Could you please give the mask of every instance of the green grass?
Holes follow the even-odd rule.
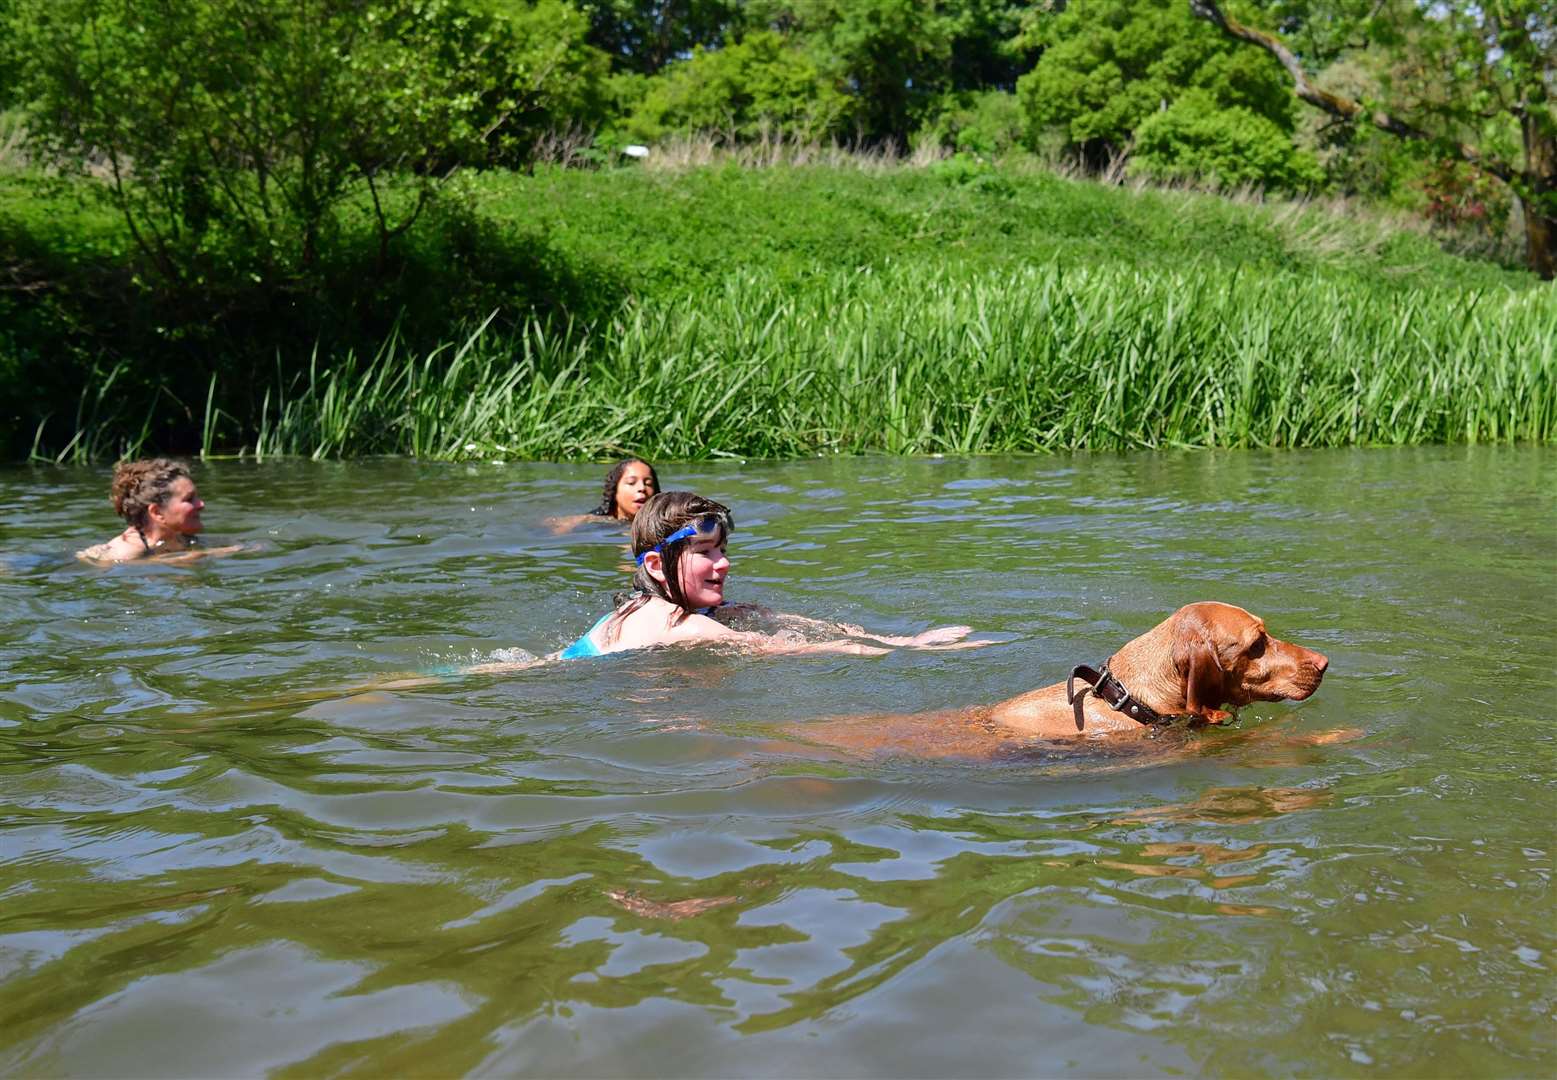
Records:
[[[397,452],[427,457],[573,458],[633,451],[661,457],[786,456],[824,451],[978,452],[1167,446],[1289,446],[1556,439],[1557,291],[1519,270],[1447,254],[1421,233],[1364,215],[1358,221],[1321,208],[1088,183],[1039,171],[951,161],[924,167],[870,165],[489,173],[464,179],[460,210],[407,237],[399,278],[351,292],[358,262],[340,256],[318,303],[213,283],[225,309],[211,313],[196,299],[118,301],[135,273],[116,222],[72,183],[0,174],[0,259],[43,275],[43,293],[0,295],[0,367],[10,386],[0,420],[22,453],[83,458],[159,449],[337,456]],[[475,312],[496,314],[479,333],[466,322]],[[349,312],[354,322],[317,323],[332,312]]]
[[[800,292],[784,290],[769,274],[735,275],[718,291],[638,307],[596,334],[531,325],[517,340],[476,334],[449,356],[410,356],[391,344],[370,361],[320,369],[269,416],[254,449],[266,454],[408,453],[432,457],[573,458],[632,452],[681,459],[718,455],[783,457],[822,452],[954,453],[1196,446],[1251,447],[1552,440],[1557,431],[1557,298],[1548,289],[1445,295],[1424,290],[1347,285],[1296,275],[1232,276],[1204,265],[1180,272],[1042,267],[977,271],[916,265],[822,275]]]
[[[489,172],[473,180],[473,194],[483,216],[509,229],[542,231],[564,257],[626,284],[641,299],[659,299],[716,289],[734,271],[767,271],[783,287],[802,285],[817,273],[922,261],[983,269],[1060,264],[1082,267],[1120,265],[1147,270],[1202,266],[1231,273],[1295,273],[1377,285],[1532,288],[1537,280],[1524,271],[1446,254],[1428,237],[1393,219],[1347,207],[1345,213],[1294,204],[1265,204],[1182,191],[1104,185],[1041,171],[940,162],[931,166],[857,169],[821,166],[750,169],[727,166],[668,172],[539,170],[534,178]]]

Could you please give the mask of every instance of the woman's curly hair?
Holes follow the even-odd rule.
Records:
[[[165,458],[153,458],[120,463],[115,469],[110,490],[110,498],[116,513],[130,524],[138,528],[144,527],[148,509],[165,503],[170,496],[173,483],[181,477],[192,479],[189,468],[181,462]]]
[[[601,503],[591,512],[592,516],[616,518],[616,490],[622,475],[628,466],[640,463],[649,469],[649,477],[655,493],[661,491],[660,483],[653,465],[641,458],[629,457],[618,462],[607,474],[603,483]]]

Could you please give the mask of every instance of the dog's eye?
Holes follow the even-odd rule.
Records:
[[[1256,659],[1262,656],[1266,650],[1267,637],[1263,634],[1251,644],[1246,653],[1249,658]]]

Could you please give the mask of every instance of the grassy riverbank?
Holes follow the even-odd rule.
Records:
[[[1535,291],[1450,298],[1423,290],[1373,290],[1287,275],[1235,277],[1214,269],[1148,273],[1125,267],[982,271],[916,266],[825,274],[801,292],[786,292],[768,274],[731,277],[722,288],[638,308],[595,335],[533,326],[515,342],[477,335],[450,355],[417,358],[393,350],[319,374],[289,400],[272,402],[256,444],[259,452],[284,454],[409,453],[431,457],[570,458],[636,451],[670,459],[720,454],[781,458],[821,451],[915,453],[1194,446],[1319,446],[1554,439],[1557,434],[1557,344],[1551,295]]]
[[[784,456],[826,451],[959,452],[1186,445],[1273,446],[1554,439],[1557,428],[1557,292],[1521,272],[1444,253],[1429,237],[1380,219],[1186,193],[1110,187],[1035,171],[952,161],[919,168],[867,162],[805,167],[487,174],[469,180],[456,207],[402,246],[399,277],[354,291],[351,258],[339,259],[326,297],[275,297],[229,281],[198,326],[181,326],[136,283],[133,254],[117,226],[70,184],[0,176],[0,244],[41,289],[0,294],[0,339],[0,365],[12,379],[9,445],[23,454],[47,410],[36,453],[92,458],[151,448],[272,454],[569,457],[636,451],[663,457]]]

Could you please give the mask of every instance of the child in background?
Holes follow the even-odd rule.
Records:
[[[589,513],[550,519],[547,523],[554,534],[571,530],[586,522],[598,520],[619,521],[631,521],[649,498],[660,490],[658,478],[652,465],[638,458],[628,458],[617,463],[605,476],[600,504]]]

